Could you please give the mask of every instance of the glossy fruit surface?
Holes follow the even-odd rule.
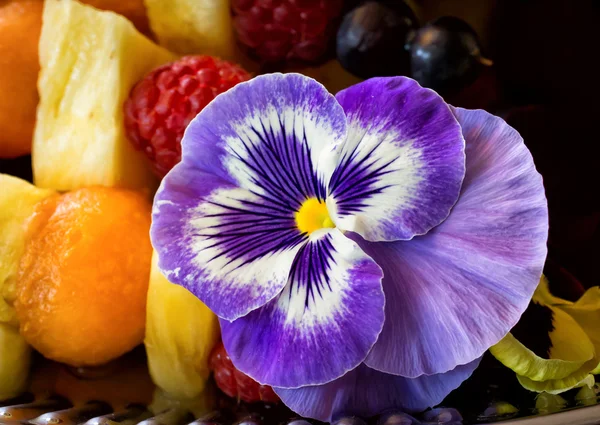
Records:
[[[240,67],[232,63],[208,56],[186,56],[172,63],[159,67],[151,72],[135,85],[124,105],[125,119],[124,124],[129,139],[137,150],[143,151],[151,163],[154,171],[159,177],[163,177],[181,158],[181,141],[185,128],[194,117],[219,94],[226,91],[237,84],[250,78],[249,74]]]
[[[216,384],[225,394],[231,397],[250,403],[258,402],[275,403],[279,403],[279,398],[269,386],[259,384],[251,378],[236,369],[228,355],[222,343],[219,343],[212,352],[210,358],[210,367],[213,371]]]
[[[338,59],[345,69],[357,76],[364,78],[380,76],[408,75],[410,68],[410,56],[405,47],[406,39],[417,27],[417,20],[410,7],[403,2],[399,2],[394,9],[374,1],[369,1],[348,13],[344,18],[337,34],[336,49]]]
[[[480,44],[475,31],[465,22],[455,17],[441,17],[420,28],[409,42],[411,66],[411,76],[423,86],[437,91],[443,94],[458,91],[475,80],[479,72],[483,60]]]
[[[15,306],[20,325],[20,330],[27,342],[48,358],[75,366],[90,366],[102,364],[123,354],[142,342],[146,315],[146,300],[152,251],[149,238],[151,206],[144,196],[132,191],[111,188],[95,187],[73,191],[66,194],[45,199],[36,205],[34,214],[28,225],[25,249],[19,265]]]
[[[341,12],[343,1],[339,0],[232,0],[232,8],[234,16],[234,27],[239,41],[254,58],[267,63],[297,60],[304,62],[317,62],[325,58],[338,25],[338,19]]]

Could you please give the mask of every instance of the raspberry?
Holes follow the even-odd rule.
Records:
[[[124,105],[126,134],[136,149],[144,152],[152,163],[153,170],[161,178],[181,159],[181,140],[185,129],[191,120],[211,101],[219,94],[226,91],[240,82],[250,79],[250,75],[237,65],[209,56],[187,56],[152,71],[134,87]]]
[[[324,58],[327,52],[331,50],[331,43],[336,32],[344,0],[232,0],[232,5],[234,17],[234,26],[240,43],[245,46],[252,55],[265,62],[278,62],[296,60],[307,62],[316,62]]]
[[[261,385],[248,376],[236,369],[226,351],[223,344],[219,343],[212,351],[209,362],[210,369],[213,370],[215,382],[220,389],[228,396],[249,403],[259,402],[260,401],[268,403],[279,403],[279,398],[270,386]]]

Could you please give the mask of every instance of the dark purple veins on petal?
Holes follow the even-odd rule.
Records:
[[[396,161],[396,158],[388,159],[377,158],[376,150],[381,143],[372,148],[364,157],[357,160],[360,143],[350,152],[345,152],[340,160],[340,164],[333,173],[329,185],[329,191],[332,196],[337,199],[338,210],[338,214],[345,215],[362,211],[369,203],[373,195],[380,194],[392,185],[381,185],[379,181],[381,177],[394,171],[390,166]]]
[[[236,157],[256,174],[252,178],[254,183],[269,195],[261,194],[261,196],[276,204],[282,204],[296,212],[306,199],[315,197],[320,200],[325,199],[325,186],[315,172],[315,168],[311,156],[311,152],[304,129],[301,136],[294,133],[288,134],[280,116],[278,133],[274,132],[273,128],[267,129],[262,122],[259,129],[252,127],[253,131],[260,141],[260,145],[253,145],[249,140],[245,140],[240,136],[245,152],[232,152]]]
[[[332,291],[330,283],[330,272],[332,265],[335,265],[335,259],[333,255],[336,251],[331,241],[331,235],[326,235],[321,239],[317,240],[302,247],[294,260],[290,274],[290,286],[289,297],[290,301],[294,292],[300,292],[298,286],[306,286],[306,293],[304,305],[307,309],[311,301],[314,303],[316,301],[315,297],[322,298],[322,292],[324,289]]]
[[[310,198],[325,199],[325,186],[314,171],[310,150],[304,133],[299,140],[296,134],[288,134],[281,120],[278,134],[264,126],[251,129],[260,140],[260,144],[254,144],[240,136],[243,152],[231,149],[234,156],[254,173],[250,180],[261,190],[251,190],[251,193],[260,198],[259,202],[243,199],[238,200],[240,205],[236,206],[225,203],[209,202],[221,210],[218,214],[208,215],[219,219],[220,223],[208,227],[219,231],[208,234],[199,233],[195,235],[210,237],[213,241],[209,247],[217,247],[222,250],[210,261],[225,255],[230,256],[232,260],[244,258],[237,268],[248,264],[263,256],[267,252],[277,252],[295,246],[307,237],[299,233],[295,222],[294,213],[298,211],[304,201]]]
[[[170,280],[187,288],[224,320],[235,320],[264,305],[283,290],[289,277],[290,269],[298,251],[308,240],[308,235],[298,231],[295,214],[307,199],[314,198],[323,201],[326,197],[325,181],[329,174],[317,168],[316,162],[323,150],[344,140],[346,133],[346,119],[342,108],[325,88],[312,79],[295,74],[274,74],[260,76],[238,85],[212,102],[189,124],[182,142],[182,161],[165,177],[155,199],[151,237],[159,257],[159,268]]]

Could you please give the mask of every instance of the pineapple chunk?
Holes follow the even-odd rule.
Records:
[[[16,396],[26,389],[28,379],[31,360],[31,349],[19,333],[18,329],[6,324],[0,323],[0,400],[6,400]]]
[[[123,122],[123,104],[134,84],[153,68],[176,59],[175,55],[156,45],[135,30],[134,26],[125,18],[112,12],[104,12],[72,0],[45,0],[42,30],[39,47],[41,69],[38,85],[40,96],[33,146],[33,167],[36,186],[66,191],[92,185],[117,186],[139,189],[155,189],[156,181],[142,153],[135,151],[126,137]]]
[[[151,28],[156,35],[160,44],[172,51],[182,54],[198,54],[211,55],[240,64],[243,68],[252,73],[259,72],[259,64],[253,61],[239,49],[234,36],[229,0],[144,0]]]
[[[151,376],[157,386],[176,399],[187,400],[197,399],[203,392],[210,373],[208,363],[210,352],[218,341],[220,333],[217,317],[198,299],[183,287],[171,283],[159,272],[156,251],[153,256],[147,303],[146,331],[145,342]]]
[[[151,28],[156,35],[160,43],[171,50],[182,54],[199,53],[218,56],[223,59],[234,60],[236,50],[229,4],[229,0],[144,0]]]
[[[16,297],[16,278],[19,262],[25,248],[26,228],[26,223],[29,217],[33,214],[35,206],[38,202],[54,194],[54,191],[47,189],[40,189],[21,179],[0,173],[0,313],[0,323],[6,323],[14,326],[18,325],[15,311],[12,305]]]

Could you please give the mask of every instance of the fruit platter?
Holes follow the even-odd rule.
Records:
[[[594,135],[595,75],[573,82],[590,71],[562,64],[593,46],[595,7],[559,0],[551,8],[540,2],[453,0],[0,0],[0,424],[39,425],[339,425],[600,424],[600,274],[600,203],[596,156],[581,154]],[[571,18],[590,36],[578,39],[552,30]],[[533,50],[549,40],[555,50]]]

